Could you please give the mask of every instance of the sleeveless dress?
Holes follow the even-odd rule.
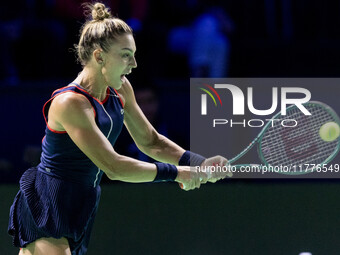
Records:
[[[44,105],[43,112],[46,123],[45,137],[42,142],[42,148],[41,163],[36,167],[31,168],[25,171],[20,180],[20,188],[11,207],[9,220],[8,233],[13,236],[13,245],[19,247],[24,247],[28,244],[42,237],[67,238],[73,255],[81,255],[86,253],[93,223],[99,203],[101,190],[99,184],[103,173],[73,142],[66,131],[61,132],[52,129],[47,125],[49,108],[53,99],[57,96],[64,93],[76,93],[85,96],[92,105],[96,124],[113,146],[121,131],[123,123],[124,113],[123,104],[117,92],[113,89],[108,87],[107,96],[102,102],[93,97],[78,84],[73,83],[68,86],[54,91],[51,97]]]

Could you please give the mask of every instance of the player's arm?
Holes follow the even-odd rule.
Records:
[[[158,133],[156,130],[148,120],[138,105],[135,98],[133,89],[131,85],[128,80],[123,85],[121,89],[118,91],[124,100],[124,123],[130,134],[137,146],[142,152],[151,157],[159,161],[173,164],[177,165],[182,155],[184,154],[185,150],[164,136]]]
[[[105,172],[110,179],[134,182],[143,182],[152,181],[156,175],[156,165],[142,162],[120,155],[114,151],[113,147],[97,126],[95,122],[94,114],[92,106],[84,96],[72,93],[66,93],[55,98],[52,103],[49,112],[49,120],[59,126],[59,129],[64,129],[76,145],[81,149],[84,154],[90,158],[93,163]]]
[[[96,125],[92,106],[84,96],[78,94],[66,93],[56,97],[52,102],[49,112],[49,125],[60,131],[65,130],[73,141],[87,157],[89,157],[94,164],[104,171],[111,180],[119,180],[129,182],[150,182],[154,180],[157,173],[157,169],[155,164],[144,162],[128,157],[119,154],[115,152],[111,144]],[[199,186],[199,177],[190,171],[189,167],[179,167],[176,181],[185,183],[188,182],[191,189]]]
[[[118,92],[121,94],[125,103],[124,106],[124,123],[137,146],[142,152],[155,159],[162,162],[167,162],[176,165],[180,162],[184,165],[202,166],[215,166],[220,165],[221,167],[226,165],[228,160],[223,157],[217,156],[206,159],[197,154],[189,152],[190,154],[166,137],[158,133],[147,119],[138,105],[135,98],[133,89],[127,78],[126,81]],[[214,182],[227,176],[232,176],[229,172],[224,172],[220,173],[215,173],[210,176],[210,181]]]

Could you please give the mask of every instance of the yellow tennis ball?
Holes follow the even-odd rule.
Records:
[[[319,134],[322,140],[329,142],[336,140],[339,137],[340,133],[340,129],[339,125],[335,122],[328,122],[321,126],[321,127],[319,131]]]

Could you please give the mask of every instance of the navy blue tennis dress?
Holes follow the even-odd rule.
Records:
[[[20,180],[20,189],[15,198],[10,210],[8,233],[13,236],[13,244],[18,247],[24,247],[28,244],[42,237],[67,238],[73,255],[81,255],[86,253],[91,230],[98,206],[101,190],[99,184],[103,173],[73,142],[67,133],[54,130],[46,125],[46,134],[42,142],[42,150],[41,163],[36,167],[26,170]],[[113,146],[122,128],[124,111],[122,102],[118,94],[114,89],[108,88],[106,97],[102,102],[93,97],[78,84],[73,83],[68,86],[55,91],[43,107],[44,117],[47,125],[49,107],[55,97],[63,93],[76,93],[85,96],[92,105],[95,116],[96,124]]]

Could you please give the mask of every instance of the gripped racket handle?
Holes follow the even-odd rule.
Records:
[[[206,172],[208,176],[207,175],[208,179],[209,180],[212,176],[212,172],[210,171],[206,171]],[[179,183],[180,188],[183,189],[185,188],[185,184],[183,183]],[[228,162],[225,166],[229,167],[230,166],[230,162]],[[201,181],[204,179],[200,178],[200,182]],[[230,177],[233,175],[228,176]]]
[[[179,185],[181,189],[185,189],[185,184],[183,183],[179,183]],[[205,172],[207,173],[208,180],[209,179],[210,179],[212,174],[211,173],[210,171]],[[200,181],[204,180],[202,179],[204,178],[200,178]]]

